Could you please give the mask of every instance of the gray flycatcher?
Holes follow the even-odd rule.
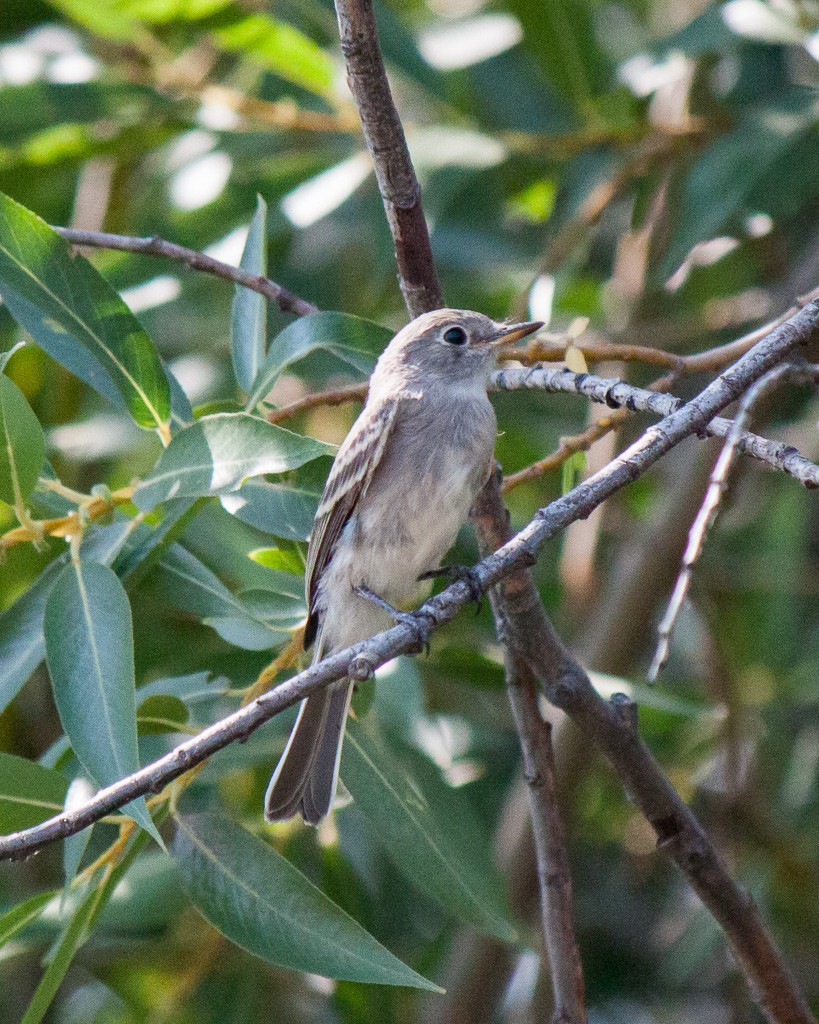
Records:
[[[496,362],[495,346],[527,336],[543,326],[539,323],[501,324],[477,312],[443,309],[419,316],[396,335],[379,358],[371,378],[367,402],[338,452],[319,504],[309,544],[306,573],[308,613],[304,647],[315,641],[314,661],[370,637],[393,625],[387,606],[406,607],[428,591],[421,579],[435,573],[467,518],[473,502],[491,470],[497,423],[487,392],[488,374]],[[265,815],[268,820],[284,820],[299,812],[307,823],[316,824],[330,811],[336,789],[342,744],[353,684],[344,678],[303,701],[297,720],[265,795]]]

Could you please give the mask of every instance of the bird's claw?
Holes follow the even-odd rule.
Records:
[[[436,578],[444,577],[449,583],[459,581],[466,583],[470,594],[470,600],[476,604],[476,615],[480,614],[483,606],[484,591],[478,574],[473,567],[457,565],[443,567],[423,573],[418,578],[419,582]]]
[[[365,585],[357,585],[352,588],[356,595],[369,601],[384,610],[398,624],[408,626],[414,632],[418,649],[428,656],[430,651],[430,638],[433,624],[428,615],[418,612],[404,612],[395,608]]]

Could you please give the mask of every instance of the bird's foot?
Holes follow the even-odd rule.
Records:
[[[413,631],[416,637],[418,649],[427,655],[429,654],[429,643],[433,623],[428,615],[417,612],[403,612],[395,608],[368,587],[362,584],[353,586],[353,593],[369,601],[386,612],[398,624],[409,626]]]
[[[443,577],[450,583],[458,581],[464,582],[469,589],[471,601],[476,603],[476,615],[480,614],[483,604],[484,591],[478,574],[473,567],[458,565],[444,566],[421,574],[418,578],[418,582]]]

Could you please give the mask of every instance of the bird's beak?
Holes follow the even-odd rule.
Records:
[[[515,342],[532,334],[544,326],[543,322],[536,321],[534,322],[527,322],[501,325],[499,332],[489,339],[487,343],[489,346],[494,347]]]

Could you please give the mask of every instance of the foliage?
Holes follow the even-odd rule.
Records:
[[[0,521],[0,832],[40,822],[90,786],[103,786],[235,709],[266,663],[287,650],[305,615],[301,576],[310,524],[333,451],[352,421],[354,406],[320,407],[273,425],[264,414],[314,391],[361,382],[403,316],[389,233],[343,77],[333,12],[327,0],[252,9],[234,0],[22,0],[0,27]],[[390,665],[359,693],[341,770],[351,800],[320,831],[261,823],[261,798],[292,718],[284,715],[169,791],[136,803],[59,850],[0,870],[0,1019],[81,1022],[316,1020],[410,1022],[454,1016],[469,968],[500,979],[484,1019],[546,1019],[549,1005],[534,883],[505,892],[510,879],[531,879],[528,847],[514,840],[524,815],[515,789],[520,769],[490,614],[462,616],[434,638],[431,657]],[[692,21],[684,4],[508,1],[497,5],[385,1],[375,6],[387,62],[416,164],[447,302],[502,318],[531,310],[566,340],[582,316],[602,338],[687,353],[715,346],[778,312],[818,282],[819,108],[815,11],[811,7],[738,0],[707,6]],[[817,501],[791,481],[746,466],[696,573],[692,599],[674,635],[671,667],[652,692],[642,684],[655,629],[707,477],[709,451],[689,446],[546,552],[535,572],[560,631],[583,655],[603,690],[628,689],[640,703],[642,733],[754,893],[815,1008],[819,1003],[817,880]],[[689,898],[609,772],[565,729],[557,744],[589,1001],[597,1020],[752,1018],[715,923]],[[297,320],[252,292],[147,256],[88,250],[81,257],[47,225],[166,238],[273,278],[325,311]],[[576,399],[519,392],[497,396],[499,457],[507,474],[542,458],[587,425],[588,409]],[[782,391],[759,412],[766,429],[817,457],[816,407],[804,393]],[[508,494],[517,525],[595,466],[606,441]],[[483,962],[464,962],[464,929],[480,931]],[[645,385],[651,370],[638,362],[609,369]],[[475,561],[474,539],[465,531],[451,560]]]

